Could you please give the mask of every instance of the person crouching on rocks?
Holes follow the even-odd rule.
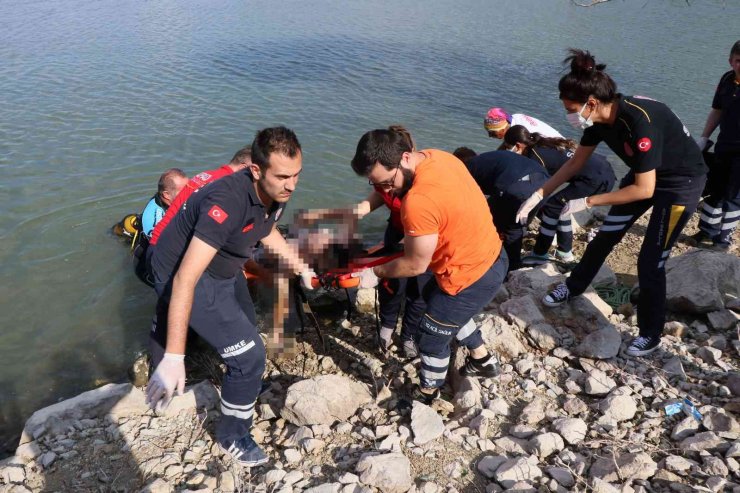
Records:
[[[562,210],[570,200],[611,191],[616,180],[614,172],[605,157],[593,153],[582,170],[571,178],[567,186],[544,201],[541,207],[541,223],[537,238],[531,254],[521,259],[524,266],[539,265],[551,260],[573,263],[575,258],[572,252],[573,239],[571,214],[562,215]],[[545,137],[537,133],[530,133],[524,126],[516,125],[509,129],[504,138],[504,145],[510,150],[533,160],[541,166],[552,176],[572,157],[576,146],[575,142],[569,139]],[[550,256],[548,251],[557,233],[557,247],[554,257]]]
[[[530,211],[546,196],[581,171],[599,143],[603,141],[631,168],[616,191],[571,200],[563,210],[563,214],[574,213],[596,205],[611,205],[609,212],[595,238],[589,243],[583,256],[569,278],[544,297],[543,304],[555,307],[583,293],[592,281],[609,253],[624,236],[635,221],[652,207],[652,212],[644,237],[637,263],[640,290],[637,311],[639,336],[632,341],[626,352],[629,356],[644,356],[658,349],[665,318],[666,288],[665,264],[673,246],[686,223],[696,209],[706,180],[707,169],[700,150],[679,118],[663,103],[650,99],[617,93],[617,84],[604,71],[605,65],[597,63],[588,51],[572,50],[565,62],[570,64],[570,72],[559,81],[560,97],[571,125],[584,131],[579,145],[574,154],[544,186],[533,194],[521,207],[517,216],[522,222],[526,221]]]
[[[417,336],[417,345],[421,358],[420,386],[415,389],[413,398],[429,404],[439,396],[447,375],[450,358],[450,343],[453,337],[471,351],[460,373],[467,376],[493,377],[500,371],[497,359],[487,351],[480,331],[472,320],[492,299],[500,287],[506,274],[508,262],[483,194],[461,161],[447,152],[431,149],[415,151],[399,133],[384,128],[367,132],[360,140],[351,163],[353,170],[374,185],[381,185],[395,196],[402,198],[401,217],[405,237],[404,255],[393,261],[357,272],[361,288],[372,288],[378,285],[379,278],[397,278],[418,276],[429,269],[434,273],[434,282],[430,281],[425,290],[426,310],[422,317]]]

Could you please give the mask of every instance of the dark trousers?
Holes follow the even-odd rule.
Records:
[[[217,441],[227,446],[248,434],[252,423],[255,403],[259,393],[265,366],[265,348],[256,328],[254,310],[244,277],[241,273],[230,279],[216,279],[205,271],[196,285],[190,319],[190,327],[219,353],[227,369],[222,385],[221,398],[221,419],[216,429]],[[150,335],[151,354],[155,368],[163,357],[167,333],[167,314],[171,292],[171,282],[154,284],[159,297]]]
[[[447,374],[450,358],[450,342],[454,336],[463,346],[472,350],[484,345],[481,333],[471,318],[478,313],[491,301],[503,282],[508,270],[508,259],[504,249],[499,257],[481,278],[455,295],[451,295],[441,290],[435,282],[428,282],[424,295],[427,302],[427,309],[422,318],[417,337],[417,342],[421,358],[421,386],[425,388],[437,388],[443,385]]]
[[[701,211],[699,229],[712,238],[715,243],[729,245],[732,241],[732,235],[740,220],[740,153],[716,154],[717,163],[711,169],[711,182],[709,194],[704,200]]]
[[[660,336],[665,320],[666,283],[665,263],[675,242],[686,223],[696,209],[707,176],[703,175],[691,178],[683,178],[669,189],[656,189],[652,198],[636,202],[611,207],[598,233],[588,245],[581,260],[572,272],[566,283],[573,296],[583,293],[591,283],[606,258],[618,242],[622,239],[633,223],[651,207],[653,208],[639,254],[637,264],[640,289],[637,312],[638,324],[641,336]],[[633,176],[630,172],[622,181],[621,188],[633,182]]]
[[[382,281],[378,287],[378,295],[380,322],[382,327],[395,328],[402,305],[405,301],[401,335],[402,341],[415,340],[420,320],[427,306],[422,294],[427,283],[433,279],[433,274],[428,271],[423,274],[412,278],[386,279]],[[390,253],[397,249],[400,241],[403,237],[403,232],[398,230],[391,224],[389,218],[389,223],[386,229],[384,237],[384,250]]]
[[[568,201],[610,191],[613,187],[615,179],[613,175],[598,183],[578,182],[572,183],[562,190],[546,199],[541,208],[541,224],[533,250],[533,254],[542,255],[547,253],[552,243],[553,238],[557,236],[558,249],[563,252],[571,252],[573,240],[571,216],[569,215],[565,218],[560,218],[561,213]]]
[[[495,193],[489,197],[488,202],[495,226],[504,243],[504,248],[508,257],[508,267],[510,271],[521,267],[521,252],[524,234],[527,227],[516,222],[516,214],[521,204],[546,182],[548,177],[544,174],[537,173],[529,175],[522,180],[515,182],[499,193]]]

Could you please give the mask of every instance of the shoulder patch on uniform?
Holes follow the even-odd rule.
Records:
[[[651,149],[652,145],[652,143],[650,139],[646,137],[639,139],[637,143],[637,148],[642,152],[647,152]]]
[[[228,214],[221,208],[217,205],[213,205],[209,210],[208,215],[218,223],[221,224],[228,218]]]

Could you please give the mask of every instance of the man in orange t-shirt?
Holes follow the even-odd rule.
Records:
[[[425,290],[427,306],[419,327],[417,342],[421,358],[421,384],[413,397],[428,403],[439,396],[439,388],[444,384],[450,360],[450,342],[454,336],[471,351],[461,371],[462,375],[491,377],[498,374],[498,361],[486,349],[480,332],[472,320],[491,300],[503,282],[508,266],[508,261],[495,227],[485,197],[461,161],[450,154],[439,150],[413,151],[399,133],[390,130],[380,129],[367,132],[360,140],[351,166],[358,175],[367,177],[371,183],[403,199],[401,214],[405,237],[404,256],[394,261],[356,273],[362,287],[374,287],[380,278],[395,278],[416,276],[429,269],[434,273],[436,283],[430,282]]]

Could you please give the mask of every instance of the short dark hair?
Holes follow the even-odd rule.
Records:
[[[230,164],[238,165],[245,164],[251,162],[252,148],[253,146],[249,145],[242,148],[236,152],[230,162]]]
[[[251,158],[252,162],[258,165],[261,170],[266,170],[269,166],[269,158],[274,153],[282,154],[293,159],[301,152],[301,146],[294,132],[283,126],[276,127],[266,128],[258,131],[251,146]]]
[[[453,151],[453,155],[461,161],[466,164],[471,159],[477,156],[477,153],[473,149],[466,147],[458,147]]]
[[[612,102],[617,96],[617,83],[604,71],[606,64],[596,64],[595,58],[588,51],[573,49],[569,49],[570,55],[562,62],[570,67],[570,72],[561,78],[559,82],[560,100],[565,99],[581,103],[586,103],[589,97],[592,96],[602,102]]]
[[[176,185],[175,182],[175,177],[188,178],[184,171],[178,168],[171,168],[163,172],[159,179],[158,184],[158,194],[161,194],[165,191],[172,192]]]
[[[733,45],[730,52],[730,56],[729,57],[731,58],[736,55],[740,55],[740,40],[737,40]]]
[[[395,169],[399,166],[403,153],[412,151],[411,143],[407,137],[401,133],[393,130],[385,129],[378,129],[367,132],[363,135],[358,143],[355,155],[351,162],[352,169],[360,176],[368,176],[373,167],[378,163],[389,170]]]

